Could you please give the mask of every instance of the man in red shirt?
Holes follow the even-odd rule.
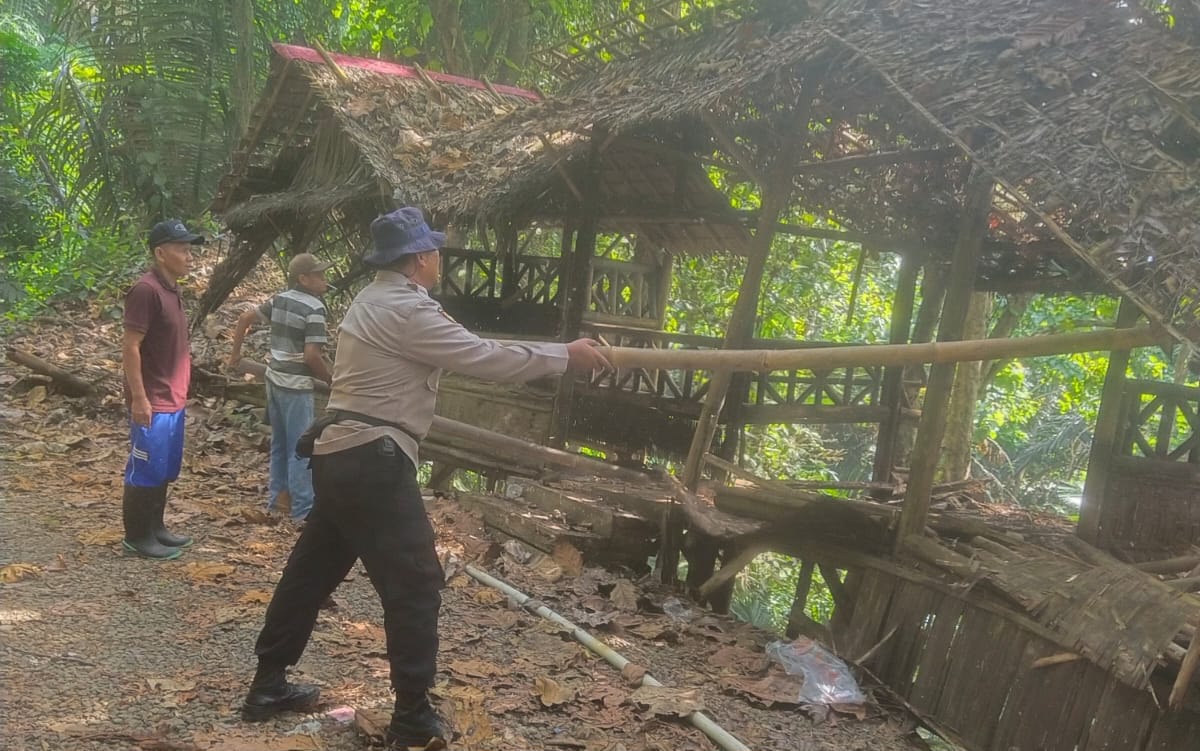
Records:
[[[163,560],[177,558],[192,539],[167,532],[163,522],[168,483],[178,478],[182,460],[186,401],[190,379],[190,355],[187,321],[177,280],[189,273],[193,246],[204,242],[203,236],[190,232],[181,221],[174,219],[155,224],[148,237],[154,265],[128,291],[125,303],[122,350],[126,403],[131,413],[131,450],[124,477],[123,518],[125,533],[123,548],[144,557]]]

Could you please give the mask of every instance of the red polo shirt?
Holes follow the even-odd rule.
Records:
[[[190,381],[190,353],[187,322],[179,286],[166,284],[155,271],[151,270],[142,276],[125,295],[124,324],[126,329],[141,332],[145,335],[140,344],[142,379],[153,412],[175,412],[185,407]],[[127,382],[125,388],[126,404],[131,403],[131,394]]]

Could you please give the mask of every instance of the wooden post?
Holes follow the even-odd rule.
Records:
[[[664,329],[673,277],[674,254],[663,251],[661,255],[661,262],[656,290],[656,315],[659,330]]]
[[[814,562],[810,560],[804,560],[801,566],[798,577],[793,600],[788,617],[785,635],[790,639],[796,639],[800,634],[803,626],[810,618],[807,614],[806,606],[811,588],[814,570]]]
[[[517,273],[517,231],[514,225],[508,224],[496,227],[496,253],[499,258],[500,270],[500,298],[503,305],[511,304],[513,299],[519,292]],[[483,232],[487,231],[485,226]]]
[[[588,281],[595,251],[601,195],[601,145],[605,139],[605,129],[595,128],[592,136],[586,170],[586,176],[582,186],[583,194],[578,212],[579,220],[575,233],[574,247],[566,274],[559,282],[566,281],[560,337],[560,341],[571,341],[579,336],[583,316],[589,301]]]
[[[1119,431],[1123,395],[1130,350],[1111,351],[1105,377],[1090,452],[1076,535],[1090,544],[1098,545],[1100,522],[1112,459]],[[1139,312],[1137,306],[1122,297],[1116,319],[1116,327],[1126,327],[1135,324]]]
[[[932,341],[945,295],[946,279],[946,269],[934,259],[926,255],[920,284],[921,302],[915,313],[912,323],[911,343],[926,343]],[[927,381],[927,372],[924,364],[905,365],[901,380],[905,404],[916,404],[922,385]],[[917,423],[902,421],[892,450],[894,465],[908,465],[917,427]]]
[[[766,263],[777,222],[791,195],[791,176],[788,174],[763,188],[762,204],[758,224],[749,253],[746,270],[740,285],[738,296],[723,345],[723,349],[738,349],[752,338],[760,291]],[[719,416],[732,380],[732,372],[715,372],[712,376],[684,468],[683,481],[687,488],[694,491],[703,465],[703,457],[708,451],[717,427]]]
[[[579,222],[574,228],[573,252],[563,255],[559,281],[562,311],[559,333],[559,341],[568,342],[579,337],[584,313],[590,298],[589,282],[592,258],[595,252],[601,190],[601,145],[605,139],[605,130],[595,127],[592,135],[579,210]],[[568,437],[575,386],[575,376],[569,373],[560,377],[555,399],[554,434],[555,443],[565,445]],[[564,226],[564,251],[567,246],[567,231]]]
[[[941,363],[932,366],[923,404],[902,511],[896,532],[895,546],[898,552],[904,545],[907,537],[922,534],[929,508],[931,493],[957,364]],[[939,341],[954,341],[962,338],[967,311],[973,288],[993,193],[993,183],[977,167],[973,167],[967,181],[961,218],[947,282],[947,290],[938,335]]]
[[[890,482],[892,469],[895,463],[895,448],[901,421],[901,408],[903,400],[903,382],[904,366],[893,366],[885,369],[880,394],[881,403],[888,411],[887,415],[879,425],[872,479],[877,482]],[[891,314],[889,344],[907,344],[912,319],[919,263],[912,252],[902,254]],[[874,490],[872,495],[882,501],[890,495],[890,491]]]

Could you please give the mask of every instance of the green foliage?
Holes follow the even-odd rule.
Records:
[[[795,559],[778,553],[766,553],[759,556],[739,574],[735,584],[730,611],[740,619],[759,627],[781,634],[785,631],[799,573],[799,562]],[[833,612],[833,599],[820,573],[814,572],[805,612],[818,623],[827,623]]]
[[[98,294],[114,292],[124,286],[133,272],[149,263],[144,237],[102,228],[86,233],[72,226],[62,214],[47,216],[46,234],[38,238],[32,247],[0,260],[0,312],[10,318],[21,318],[37,312],[52,300],[86,300]]]

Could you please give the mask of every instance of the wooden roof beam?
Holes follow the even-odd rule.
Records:
[[[869,167],[929,161],[949,160],[962,154],[956,147],[938,147],[927,149],[899,150],[852,155],[830,159],[801,162],[794,167],[798,173],[832,170],[849,170]]]
[[[720,145],[735,161],[741,169],[755,184],[761,188],[766,184],[750,153],[736,141],[734,134],[727,129],[716,117],[711,111],[705,110],[701,114],[701,119],[710,130]]]

